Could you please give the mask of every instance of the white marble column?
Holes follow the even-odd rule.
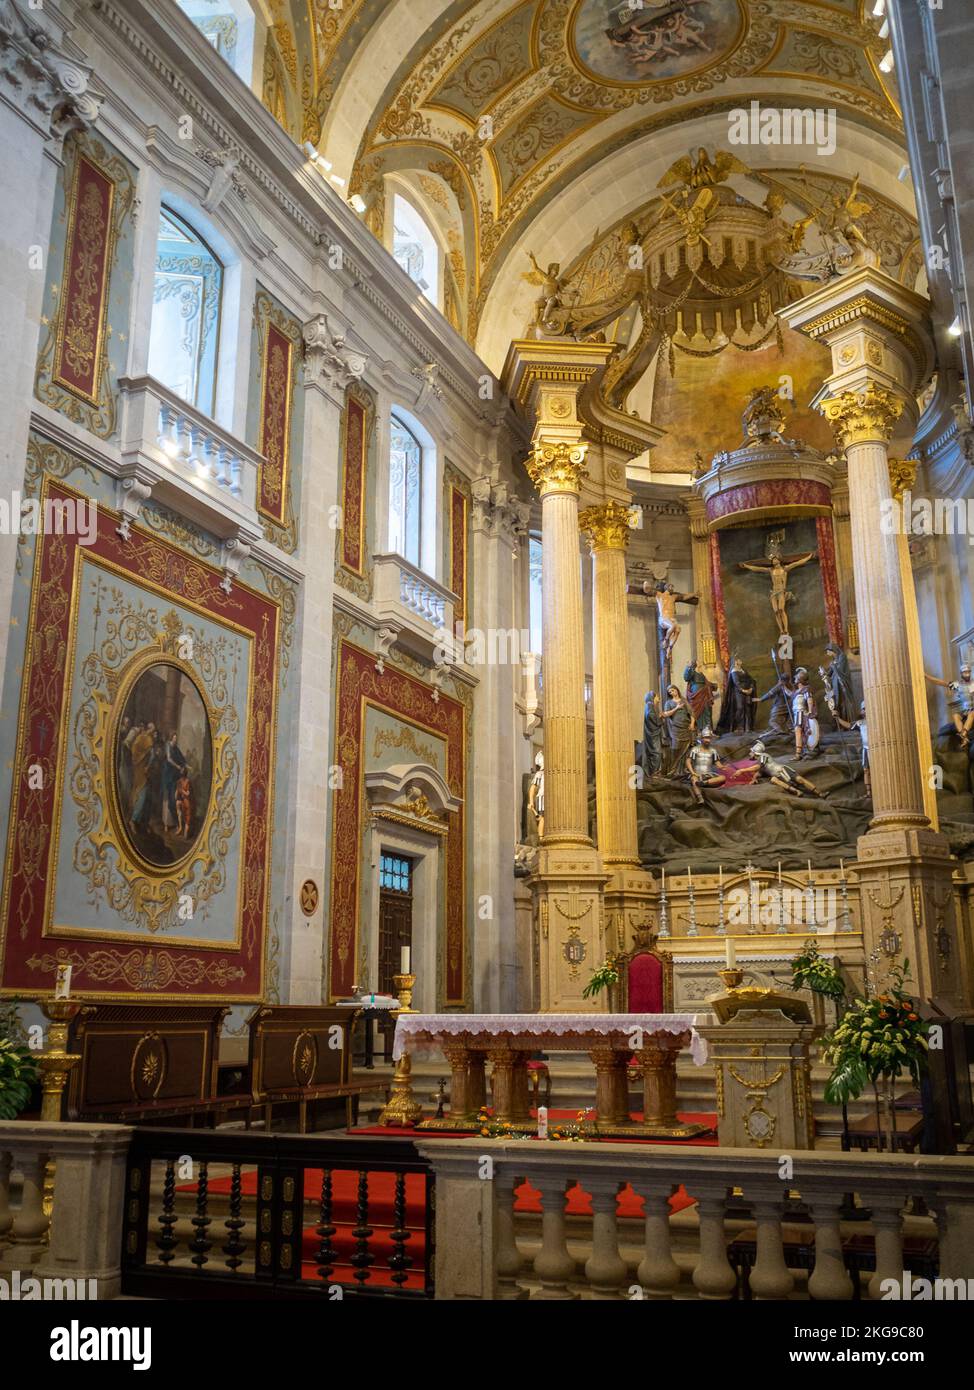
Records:
[[[331,754],[333,581],[341,466],[341,423],[346,387],[363,374],[368,359],[337,341],[325,315],[321,313],[304,325],[305,353],[305,423],[301,481],[299,558],[306,570],[298,600],[293,649],[300,657],[294,672],[298,685],[291,744],[294,750],[292,769],[293,798],[290,811],[291,873],[290,920],[282,923],[282,939],[287,945],[282,966],[282,999],[291,1003],[321,1003],[327,934],[325,912],[327,880],[329,800],[334,794],[328,763]],[[318,906],[310,917],[302,910],[301,887],[309,878],[318,888]]]

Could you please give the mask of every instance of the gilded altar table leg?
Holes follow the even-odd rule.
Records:
[[[679,1034],[657,1032],[646,1039],[640,1053],[643,1070],[644,1102],[643,1129],[654,1137],[687,1138],[706,1132],[706,1125],[682,1123],[677,1117],[676,1062],[678,1052],[689,1044],[691,1034],[687,1031]]]
[[[462,1041],[450,1041],[443,1044],[442,1049],[451,1067],[450,1110],[450,1118],[454,1121],[475,1117],[480,1105],[475,1105],[470,1092],[470,1054],[467,1044]]]
[[[608,1126],[628,1126],[630,1122],[627,1069],[628,1054],[608,1045],[592,1048],[589,1054],[596,1068],[596,1121],[600,1130]]]
[[[491,1046],[487,1052],[493,1063],[492,1079],[493,1090],[494,1120],[502,1123],[531,1124],[526,1057],[524,1053],[507,1046]]]
[[[481,1050],[471,1049],[468,1053],[467,1078],[467,1102],[470,1111],[475,1117],[487,1102],[487,1094],[485,1068],[485,1053]]]

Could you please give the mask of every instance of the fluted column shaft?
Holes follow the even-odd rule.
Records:
[[[584,639],[579,544],[579,485],[585,453],[585,445],[538,444],[528,467],[542,498],[542,578],[544,739],[545,785],[544,844],[589,842],[584,691]]]
[[[874,827],[885,829],[927,825],[919,761],[905,605],[897,535],[892,524],[893,508],[887,444],[902,406],[894,394],[876,386],[861,392],[846,392],[825,401],[825,413],[833,423],[848,460],[849,507],[863,683],[868,722]]]
[[[589,536],[594,568],[594,630],[595,646],[594,679],[596,790],[598,844],[603,864],[638,863],[636,805],[630,778],[634,760],[630,705],[631,696],[625,558],[629,535],[629,510],[614,501],[584,510],[578,521]]]

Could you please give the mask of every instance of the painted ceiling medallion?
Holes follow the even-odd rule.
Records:
[[[739,42],[743,29],[743,16],[737,0],[642,0],[642,4],[627,0],[581,0],[571,23],[571,52],[579,65],[593,75],[616,84],[641,84],[678,78],[704,68],[726,56]]]

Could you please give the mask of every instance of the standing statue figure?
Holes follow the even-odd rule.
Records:
[[[698,740],[690,750],[686,758],[685,766],[689,776],[692,794],[698,804],[704,804],[704,798],[701,788],[722,786],[726,779],[721,769],[723,761],[719,753],[712,745],[712,734],[709,728],[704,728],[701,733]]]
[[[932,683],[949,690],[959,699],[961,710],[952,712],[952,720],[964,750],[968,747],[971,729],[974,725],[974,683],[971,665],[965,662],[960,668],[960,679],[956,681],[946,681],[925,673],[926,679]]]
[[[750,749],[751,756],[756,759],[758,766],[757,781],[766,778],[774,785],[798,797],[808,795],[825,800],[825,794],[821,793],[809,780],[799,775],[796,771],[785,764],[772,758],[767,752],[763,742],[758,739]]]
[[[686,684],[686,698],[698,727],[708,722],[715,694],[717,689],[699,669],[694,658],[684,669],[683,677]]]
[[[640,747],[640,764],[644,777],[649,777],[660,773],[662,766],[662,750],[661,746],[662,726],[659,695],[651,691],[646,694],[644,704],[643,738]]]
[[[842,729],[849,730],[856,729],[859,734],[861,746],[861,757],[866,795],[871,798],[871,778],[869,760],[868,736],[865,700],[860,703],[860,719],[850,722],[836,714],[836,721]]]
[[[729,733],[750,732],[754,729],[754,707],[757,698],[755,682],[745,668],[741,656],[736,656],[727,677],[717,728],[718,735]]]
[[[788,576],[791,571],[807,563],[814,558],[814,551],[797,555],[781,556],[779,542],[773,541],[769,543],[766,557],[760,560],[739,562],[739,568],[760,574],[768,574],[770,581],[770,602],[777,626],[780,634],[789,634],[787,604],[795,596],[787,587]]]
[[[829,664],[826,668],[818,667],[825,684],[825,700],[833,717],[839,724],[840,718],[848,722],[854,708],[854,701],[851,672],[848,657],[842,648],[834,643],[829,643],[825,649]],[[847,722],[843,727],[849,727]]]
[[[692,710],[677,685],[671,683],[666,690],[666,698],[661,713],[670,747],[670,754],[666,761],[665,771],[668,776],[682,768],[685,757],[693,741],[695,722]]]
[[[821,734],[817,713],[817,705],[809,683],[807,668],[801,667],[795,673],[796,690],[792,700],[792,710],[795,734],[795,752],[799,760],[816,755],[819,751],[819,745]]]
[[[558,331],[554,318],[555,312],[563,306],[563,297],[569,280],[561,275],[559,262],[550,262],[547,270],[543,269],[532,252],[528,252],[533,268],[532,272],[524,272],[524,279],[542,289],[535,305],[534,327],[541,330]]]
[[[535,770],[528,793],[528,806],[535,819],[539,841],[544,837],[544,754],[539,751],[535,758]]]

